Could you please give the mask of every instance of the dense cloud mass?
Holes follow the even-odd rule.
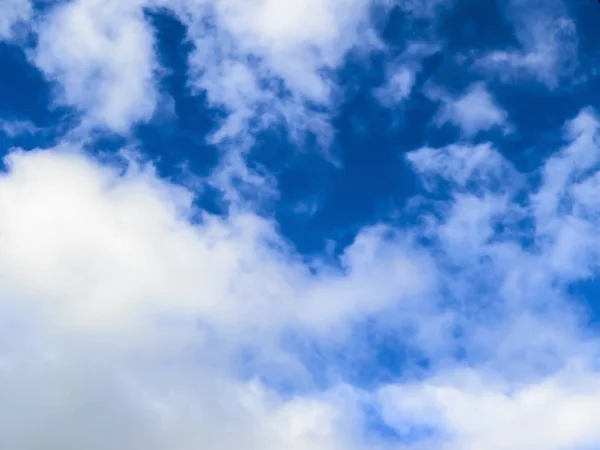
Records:
[[[597,329],[600,256],[600,116],[596,108],[595,37],[589,19],[595,12],[600,30],[600,8],[580,9],[560,0],[490,2],[489,9],[471,1],[347,0],[6,0],[0,3],[0,113],[0,443],[2,450],[237,450],[427,450],[590,449],[600,447],[600,336]]]

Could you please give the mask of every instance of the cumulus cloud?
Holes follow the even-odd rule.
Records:
[[[442,106],[434,121],[438,126],[447,123],[451,123],[457,126],[461,129],[465,136],[472,137],[481,131],[485,131],[496,127],[508,130],[507,113],[496,102],[483,83],[475,83],[468,88],[461,96],[454,98],[448,95],[438,95],[442,102]]]
[[[88,341],[80,342],[79,348],[61,341],[57,351],[56,341],[48,340],[36,354],[25,357],[20,347],[18,356],[8,354],[0,369],[2,401],[0,430],[5,448],[15,450],[23,448],[55,450],[83,446],[94,450],[117,449],[187,449],[201,447],[225,450],[243,447],[251,449],[286,448],[301,450],[312,448],[334,449],[353,448],[352,436],[345,431],[354,425],[348,397],[335,392],[309,398],[285,399],[257,382],[236,382],[222,370],[214,374],[201,367],[193,373],[166,361],[166,355],[155,349],[151,352],[154,359],[146,358],[140,361],[140,350],[134,353],[123,351],[118,357],[108,356]],[[93,357],[84,353],[93,350]]]
[[[190,61],[192,76],[190,82],[193,87],[206,92],[211,103],[228,111],[231,115],[215,138],[219,140],[239,136],[242,130],[247,137],[248,124],[259,129],[276,122],[285,123],[292,137],[300,138],[305,131],[314,132],[324,144],[331,139],[331,130],[326,119],[338,96],[335,73],[343,64],[349,52],[376,48],[381,45],[375,35],[370,13],[374,2],[369,0],[320,0],[281,2],[266,0],[249,1],[229,0],[225,1],[185,1],[180,16],[188,26],[189,36],[194,46]]]
[[[312,137],[328,158],[333,159],[327,152],[334,136],[331,120],[341,99],[342,87],[338,85],[337,74],[350,54],[363,55],[370,50],[384,48],[374,29],[371,12],[375,6],[389,7],[378,0],[301,0],[283,3],[269,0],[130,0],[122,1],[72,0],[53,4],[29,25],[37,38],[37,45],[29,52],[31,59],[55,86],[57,103],[74,108],[81,116],[80,135],[99,128],[127,136],[135,125],[151,120],[160,106],[162,69],[157,54],[154,31],[146,16],[148,12],[171,15],[185,26],[191,50],[187,57],[186,86],[190,91],[201,94],[217,114],[212,117],[217,122],[216,131],[206,138],[229,155],[213,183],[230,200],[234,195],[231,185],[243,183],[251,187],[269,184],[262,174],[248,170],[243,158],[254,145],[256,136],[273,126],[280,127],[296,145],[301,145],[307,137]]]
[[[189,57],[189,87],[205,93],[210,104],[227,112],[227,119],[214,138],[217,142],[227,139],[251,140],[253,133],[275,123],[285,124],[291,135],[300,139],[305,131],[313,132],[324,144],[332,138],[332,132],[326,119],[338,96],[335,75],[349,52],[375,48],[381,45],[374,32],[370,14],[373,2],[369,0],[314,0],[282,3],[268,0],[247,1],[177,0],[136,0],[118,1],[75,0],[50,7],[50,13],[42,15],[40,27],[35,26],[39,44],[33,53],[33,60],[49,78],[58,83],[59,100],[80,110],[91,124],[124,133],[136,122],[149,120],[156,108],[158,79],[153,30],[144,17],[146,10],[172,14],[186,26],[193,49]]]
[[[375,314],[424,290],[426,259],[418,257],[403,239],[395,240],[384,230],[365,230],[344,253],[342,268],[323,267],[315,274],[288,251],[270,222],[250,214],[220,218],[194,212],[190,192],[160,180],[149,168],[131,162],[125,167],[100,165],[71,147],[50,150],[11,154],[6,162],[9,171],[0,178],[0,248],[0,293],[4,336],[13,336],[0,362],[4,401],[0,410],[3,440],[8,448],[63,448],[80,444],[92,448],[188,448],[202,441],[210,448],[354,448],[346,431],[354,419],[347,413],[355,402],[341,391],[287,399],[257,382],[238,378],[231,371],[236,349],[255,345],[268,361],[267,347],[285,329],[325,335],[366,315]],[[43,377],[33,390],[26,386],[43,373]]]
[[[285,248],[272,223],[252,214],[238,214],[225,220],[202,214],[202,226],[194,227],[188,223],[194,215],[189,192],[161,182],[151,173],[133,171],[122,179],[113,170],[107,170],[65,150],[27,154],[13,153],[6,162],[12,172],[2,179],[2,216],[12,218],[2,225],[4,281],[19,292],[23,305],[29,298],[43,314],[54,314],[63,326],[83,327],[88,330],[105,327],[131,329],[138,325],[131,320],[167,312],[180,316],[196,315],[215,325],[281,327],[292,323],[331,326],[342,317],[378,309],[406,293],[417,293],[422,286],[409,247],[385,238],[385,233],[367,229],[345,253],[344,271],[316,278],[290,254],[276,249]],[[357,288],[356,282],[370,277],[390,278],[374,300],[370,292]],[[382,269],[373,273],[371,266],[375,261]],[[264,307],[273,312],[271,317],[264,316]],[[38,277],[40,284],[28,281]],[[74,269],[80,275],[73,278]]]
[[[544,450],[571,448],[593,448],[600,440],[600,434],[595,426],[600,392],[600,378],[574,370],[564,372],[531,385],[514,388],[495,382],[492,374],[486,374],[485,380],[479,373],[461,372],[442,380],[432,380],[421,385],[410,385],[386,388],[379,393],[384,410],[390,422],[402,427],[409,423],[419,422],[419,418],[424,418],[427,425],[442,429],[439,435],[431,439],[439,448],[454,449],[487,448],[491,450],[522,448],[533,448]]]
[[[193,193],[158,178],[151,167],[141,162],[101,163],[69,146],[31,152],[13,152],[6,161],[8,170],[0,179],[0,293],[4,336],[0,372],[4,399],[0,411],[6,448],[62,448],[80,444],[92,448],[188,448],[201,441],[211,448],[374,448],[364,435],[363,403],[377,405],[383,420],[401,436],[411,427],[432,428],[413,448],[511,448],[529,446],[552,449],[599,443],[592,420],[575,421],[569,412],[583,409],[593,414],[599,376],[592,367],[594,348],[579,327],[579,316],[561,287],[595,273],[598,251],[593,191],[597,125],[593,111],[585,110],[565,127],[566,146],[544,165],[542,185],[523,203],[515,198],[522,184],[498,185],[511,166],[489,145],[418,150],[409,159],[421,176],[444,178],[454,194],[428,220],[428,226],[412,230],[381,225],[363,229],[335,264],[302,260],[285,244],[271,221],[248,212],[215,217],[193,208]],[[287,361],[291,373],[301,376],[303,363],[277,342],[288,331],[342,343],[363,318],[394,317],[386,332],[408,325],[413,332],[406,344],[431,357],[431,368],[423,379],[393,382],[374,393],[333,381],[328,388],[285,395],[259,379],[269,375],[268,362]],[[265,366],[249,379],[235,370],[239,349],[254,348]],[[554,209],[555,197],[573,193],[572,210]],[[518,225],[526,217],[534,219],[533,235]],[[476,406],[490,411],[475,421],[468,412]],[[523,232],[535,240],[532,248],[523,245]]]
[[[200,440],[211,448],[231,449],[242,445],[248,448],[360,448],[360,436],[351,440],[347,430],[360,426],[347,412],[356,407],[351,390],[287,399],[259,383],[238,378],[231,371],[236,348],[255,345],[264,360],[272,358],[266,350],[284,329],[325,336],[368,315],[375,314],[425,290],[427,260],[414,254],[409,242],[379,228],[364,230],[343,254],[341,268],[323,266],[315,273],[288,251],[270,222],[250,214],[219,218],[193,211],[191,192],[159,180],[150,168],[131,161],[125,166],[104,166],[67,146],[51,150],[12,153],[5,162],[9,171],[0,178],[1,254],[0,295],[6,336],[14,336],[2,358],[0,373],[6,390],[2,410],[3,436],[8,448],[62,448],[79,444],[95,448],[187,448]],[[24,387],[42,372],[45,378],[34,390]],[[22,405],[17,415],[10,405]],[[33,425],[39,432],[27,432]]]
[[[446,180],[445,189],[452,189],[452,200],[441,209],[441,216],[431,220],[425,232],[440,252],[437,261],[443,263],[446,297],[457,332],[457,342],[469,369],[454,361],[441,362],[428,378],[388,385],[380,391],[378,400],[387,421],[401,434],[413,429],[429,430],[420,441],[424,448],[445,448],[452,449],[485,448],[496,449],[533,447],[542,449],[591,448],[600,441],[592,417],[600,376],[594,362],[597,356],[597,339],[581,328],[587,314],[569,297],[566,287],[597,274],[599,248],[596,242],[598,204],[585,194],[596,180],[598,122],[593,111],[586,109],[565,125],[566,145],[544,164],[540,188],[526,191],[527,199],[518,198],[525,184],[506,182],[506,162],[488,146],[469,149],[454,146],[437,150],[425,148],[408,157],[420,173]],[[470,183],[485,188],[461,190]],[[474,418],[472,411],[483,412]]]
[[[38,45],[32,53],[32,59],[49,79],[56,82],[59,102],[74,107],[84,115],[83,122],[86,127],[100,127],[121,133],[127,133],[131,126],[140,121],[148,120],[155,110],[157,98],[156,71],[157,67],[153,31],[144,17],[140,2],[134,1],[118,1],[76,0],[70,2],[53,5],[49,13],[41,18],[41,22],[37,27]]]

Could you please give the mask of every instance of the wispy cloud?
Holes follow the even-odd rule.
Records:
[[[409,43],[405,51],[392,62],[388,64],[386,71],[386,78],[383,85],[375,89],[374,95],[381,105],[390,108],[394,108],[400,105],[409,98],[414,88],[417,81],[417,75],[422,69],[422,60],[440,50],[439,45],[429,42],[414,41]]]
[[[184,3],[180,17],[188,24],[189,36],[195,47],[190,59],[193,76],[189,83],[196,88],[206,92],[212,104],[226,109],[230,114],[224,126],[215,137],[219,139],[235,137],[246,133],[251,122],[260,129],[275,122],[284,122],[292,136],[300,137],[306,131],[315,133],[326,142],[332,137],[327,121],[319,120],[319,116],[327,115],[339,95],[334,72],[342,66],[348,53],[365,51],[381,45],[374,32],[370,14],[372,2],[368,0],[328,0],[292,1],[285,4],[268,0],[249,1],[228,0]]]
[[[559,0],[547,2],[525,2],[521,0],[512,0],[505,5],[506,16],[514,24],[516,37],[522,48],[512,50],[498,49],[489,53],[476,63],[482,68],[494,73],[504,80],[513,81],[523,77],[539,81],[551,89],[557,89],[561,81],[572,76],[578,65],[578,40],[576,26],[570,17],[563,3]]]
[[[433,98],[442,102],[441,108],[434,120],[435,123],[440,126],[446,123],[451,123],[459,127],[467,138],[475,136],[478,132],[496,128],[504,129],[504,131],[510,131],[507,114],[495,101],[492,96],[486,88],[485,84],[480,82],[472,85],[461,95],[455,98],[447,94],[435,92],[430,89]]]
[[[31,134],[35,133],[40,130],[32,123],[26,121],[4,120],[0,120],[0,131],[6,136],[10,138],[19,136],[25,134]]]

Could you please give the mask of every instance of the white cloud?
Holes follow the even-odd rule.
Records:
[[[462,189],[468,188],[469,183],[473,187],[489,187],[491,183],[499,183],[509,179],[514,180],[516,176],[515,171],[489,143],[474,145],[475,146],[455,144],[439,149],[425,147],[410,153],[406,157],[428,188],[438,187],[440,179],[447,181]]]
[[[597,123],[588,109],[566,125],[567,146],[545,164],[541,194],[558,185],[574,193],[573,209],[552,211],[553,197],[533,195],[525,204],[515,204],[513,196],[522,186],[512,181],[497,189],[511,168],[490,145],[423,149],[409,158],[423,176],[441,176],[456,187],[426,229],[398,229],[380,225],[363,229],[339,259],[339,267],[320,261],[304,262],[286,246],[272,222],[248,212],[215,217],[193,209],[193,193],[159,179],[148,166],[130,160],[125,167],[101,164],[72,147],[13,153],[7,159],[8,172],[0,177],[0,306],[2,321],[0,358],[0,430],[9,449],[46,447],[185,449],[201,441],[210,448],[373,449],[375,444],[365,440],[360,405],[366,401],[379,405],[385,421],[396,429],[427,425],[444,434],[404,448],[510,448],[538,446],[542,450],[599,443],[594,422],[566,422],[578,407],[594,413],[599,379],[591,368],[596,340],[584,338],[562,286],[595,269],[597,227],[593,194]],[[256,376],[271,375],[268,363],[279,361],[295,377],[304,377],[307,367],[277,345],[281,332],[292,331],[327,342],[342,343],[352,335],[352,326],[367,317],[385,325],[375,333],[401,333],[397,330],[408,325],[412,336],[404,343],[431,357],[431,374],[420,381],[397,381],[374,395],[333,381],[331,388],[284,395],[234,370],[239,350],[254,347],[264,365]],[[546,213],[529,236],[544,238],[531,250],[522,245],[516,219],[535,216]],[[450,376],[463,365],[452,355],[462,348],[470,376]],[[574,219],[586,225],[567,235],[565,229]],[[430,237],[430,245],[418,246],[413,235]],[[555,175],[555,161],[561,161],[567,175]],[[560,220],[560,226],[545,228],[547,221]],[[486,412],[472,417],[475,404]],[[465,190],[470,183],[480,187],[476,191]]]
[[[31,59],[55,85],[58,103],[73,107],[83,115],[79,136],[97,127],[127,135],[133,125],[153,119],[160,104],[160,73],[154,31],[144,15],[149,11],[173,15],[187,27],[187,38],[191,46],[187,84],[190,89],[205,94],[210,105],[226,113],[217,130],[208,138],[214,143],[219,143],[224,153],[236,153],[223,161],[242,161],[242,165],[228,164],[212,182],[232,198],[230,185],[240,182],[254,186],[261,175],[249,172],[243,163],[244,155],[253,145],[256,134],[275,124],[282,125],[296,144],[301,145],[309,133],[315,137],[325,156],[334,159],[327,151],[334,135],[330,122],[331,116],[340,99],[341,90],[336,81],[336,71],[343,66],[349,52],[359,53],[382,47],[371,24],[371,10],[381,0],[297,0],[285,3],[269,0],[108,0],[70,0],[52,6],[29,26],[37,33],[38,46],[30,52]]]
[[[389,108],[396,108],[409,97],[413,89],[416,77],[416,68],[409,65],[403,65],[393,69],[389,75],[384,85],[378,88],[374,92],[374,96],[380,104]]]
[[[7,120],[0,119],[0,131],[5,135],[10,138],[19,136],[25,134],[34,134],[40,130],[32,123],[27,121],[23,121]]]
[[[409,245],[391,241],[381,231],[365,231],[346,252],[348,279],[340,272],[316,278],[290,254],[274,250],[282,244],[271,223],[250,214],[235,215],[226,220],[205,216],[203,226],[194,227],[186,223],[192,213],[190,193],[162,183],[150,173],[134,172],[122,179],[112,170],[101,169],[80,156],[62,152],[41,152],[28,154],[13,153],[8,161],[12,173],[0,180],[0,216],[10,218],[1,225],[3,246],[0,256],[3,284],[20,293],[22,305],[34,301],[33,307],[43,315],[52,314],[64,325],[102,330],[106,327],[130,329],[137,325],[132,319],[147,320],[155,314],[195,315],[220,326],[282,327],[293,323],[330,326],[349,315],[354,316],[389,305],[405,292],[414,294],[422,287]],[[371,292],[355,286],[372,277],[385,279],[375,300]],[[382,268],[373,274],[372,263]],[[272,312],[265,317],[264,307]]]
[[[275,122],[285,124],[293,137],[301,139],[305,131],[312,131],[325,145],[333,135],[326,118],[337,101],[338,93],[334,72],[343,65],[348,53],[381,47],[371,24],[371,8],[380,0],[299,0],[283,3],[271,0],[128,0],[122,1],[70,0],[50,6],[30,27],[37,33],[38,45],[32,53],[32,59],[48,78],[57,83],[60,102],[75,107],[83,113],[86,126],[101,126],[125,135],[133,124],[150,119],[157,105],[158,66],[153,30],[144,15],[147,10],[173,14],[186,25],[193,50],[190,56],[189,87],[206,93],[210,105],[227,110],[228,118],[214,137],[216,141],[232,138],[249,145],[255,131]],[[12,0],[7,4],[4,22],[0,22],[0,36],[7,35],[13,23],[20,19],[29,19],[28,2]]]
[[[67,146],[49,150],[13,153],[5,160],[9,171],[0,177],[0,306],[3,318],[0,329],[3,352],[0,361],[0,431],[5,449],[46,448],[186,449],[200,441],[212,449],[251,448],[332,449],[361,448],[359,410],[350,388],[287,398],[256,382],[246,381],[231,371],[239,346],[256,346],[265,362],[275,357],[276,338],[282,330],[298,330],[305,334],[339,335],[347,324],[407,301],[427,289],[427,259],[415,254],[409,242],[386,229],[365,229],[344,252],[341,269],[322,264],[315,274],[287,249],[270,222],[248,213],[221,218],[195,214],[191,192],[158,179],[150,168],[130,160],[126,167],[102,165]]]
[[[522,47],[517,50],[496,50],[489,53],[476,63],[486,70],[492,71],[507,81],[512,81],[516,78],[528,78],[536,80],[544,84],[551,89],[557,88],[562,80],[571,76],[578,65],[578,42],[576,26],[569,16],[563,3],[559,0],[555,0],[547,2],[528,2],[521,0],[512,0],[506,4],[505,15],[514,24],[516,36]]]
[[[551,450],[571,448],[591,448],[600,442],[600,433],[596,427],[600,396],[600,376],[586,373],[566,371],[556,376],[541,380],[533,384],[516,387],[497,382],[492,375],[466,372],[460,372],[445,379],[434,380],[421,384],[385,388],[380,393],[381,402],[390,422],[402,427],[409,423],[418,423],[422,420],[439,431],[440,435],[431,439],[431,447],[456,450],[483,448],[494,450],[504,450],[519,448],[533,448],[541,450]]]
[[[420,380],[392,383],[379,392],[379,403],[385,421],[403,435],[417,426],[431,430],[414,448],[471,449],[538,448],[542,450],[557,450],[565,448],[593,448],[600,443],[595,417],[600,378],[596,365],[598,337],[581,327],[587,318],[564,287],[597,274],[600,247],[597,243],[599,205],[591,194],[598,172],[597,120],[595,111],[585,109],[565,125],[566,145],[543,164],[541,185],[517,202],[516,195],[524,195],[523,185],[504,173],[506,162],[487,145],[468,150],[455,146],[438,150],[424,149],[409,157],[419,172],[427,176],[439,176],[462,188],[468,182],[480,188],[450,193],[452,200],[440,209],[438,218],[430,222],[425,234],[433,239],[443,279],[444,304],[450,304],[451,323],[461,331],[447,350],[460,348],[466,363],[440,358],[439,347],[430,376]]]
[[[349,51],[373,48],[380,45],[375,37],[370,20],[370,12],[373,2],[369,0],[296,0],[283,3],[270,0],[193,1],[186,1],[180,16],[188,26],[189,34],[195,49],[190,58],[192,73],[191,85],[206,92],[212,104],[226,109],[231,115],[217,138],[234,137],[245,131],[250,120],[258,120],[258,127],[284,119],[292,136],[299,136],[306,130],[318,133],[326,142],[330,137],[331,131],[325,121],[310,119],[320,111],[327,113],[335,103],[336,84],[333,72],[342,66]]]
[[[56,82],[59,102],[73,106],[84,114],[83,126],[101,126],[120,133],[126,133],[135,122],[148,120],[155,111],[157,98],[155,49],[153,31],[145,19],[141,8],[142,2],[129,0],[125,1],[74,0],[53,6],[48,14],[42,17],[41,22],[37,27],[38,45],[32,53],[32,59],[49,79]]]
[[[441,259],[452,268],[446,292],[461,305],[451,312],[467,333],[460,343],[472,360],[469,370],[455,370],[451,363],[441,366],[429,379],[389,385],[380,392],[381,408],[387,422],[403,433],[414,427],[428,427],[434,432],[422,441],[423,448],[463,449],[478,448],[500,449],[517,448],[561,449],[566,448],[592,448],[600,443],[595,419],[597,398],[600,393],[600,375],[594,365],[597,354],[597,338],[580,329],[581,313],[562,287],[597,273],[600,250],[595,238],[598,232],[598,204],[590,193],[596,182],[598,166],[597,147],[598,120],[594,111],[585,109],[565,126],[566,146],[546,162],[542,170],[542,184],[523,205],[507,202],[523,185],[503,184],[504,195],[494,195],[489,192],[479,195],[470,191],[456,195],[438,223],[428,232],[437,239],[444,255]],[[491,151],[490,146],[468,151],[454,147],[438,150],[424,149],[409,158],[421,173],[440,176],[462,187],[467,180],[498,187],[506,177],[498,177],[502,165],[489,156],[477,157]],[[511,218],[532,219],[534,248],[522,247],[523,230],[511,224]],[[503,224],[508,229],[499,235],[493,224]]]
[[[483,83],[475,83],[468,88],[465,93],[457,98],[441,95],[442,106],[440,111],[434,120],[438,126],[447,123],[451,123],[461,128],[462,132],[468,137],[474,137],[478,132],[488,130],[495,127],[502,128],[507,132],[507,113],[496,102]]]
[[[440,49],[439,46],[432,43],[416,41],[408,43],[404,53],[386,68],[386,79],[383,85],[374,90],[374,95],[380,104],[389,108],[394,108],[398,106],[409,97],[412,92],[416,80],[417,74],[422,68],[422,60],[426,57],[431,55]]]
[[[96,450],[114,449],[119,450],[165,449],[186,450],[200,445],[217,450],[244,448],[255,450],[289,448],[294,450],[360,448],[352,444],[353,419],[347,393],[333,392],[313,397],[285,399],[257,382],[235,381],[224,369],[214,372],[214,363],[210,369],[200,365],[193,366],[176,360],[162,349],[147,351],[125,352],[117,358],[105,348],[80,339],[77,345],[64,341],[59,343],[45,339],[42,352],[23,356],[22,347],[15,356],[10,354],[0,369],[0,390],[3,400],[0,410],[0,435],[7,450],[85,448]],[[202,361],[200,354],[195,356],[195,361]],[[48,349],[54,350],[54,354],[47,356]]]

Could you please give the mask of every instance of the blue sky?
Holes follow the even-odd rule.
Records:
[[[596,2],[431,0],[4,0],[0,5],[0,442],[2,449],[253,450],[421,450],[522,449],[555,450],[600,448],[599,300],[600,242],[600,79],[598,75],[600,8]]]

